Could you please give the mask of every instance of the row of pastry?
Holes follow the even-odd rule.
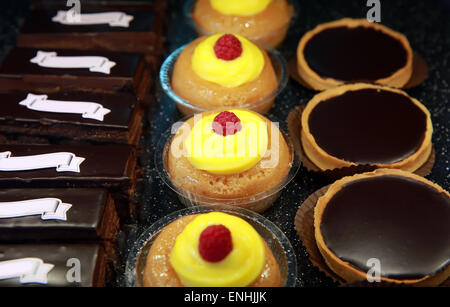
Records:
[[[277,51],[262,46],[276,46],[283,41],[293,9],[286,0],[249,1],[230,1],[198,0],[188,4],[192,19],[203,36],[171,53],[161,68],[160,76],[162,87],[184,115],[191,116],[161,138],[155,161],[161,177],[189,208],[161,220],[144,235],[136,257],[129,263],[134,285],[153,286],[293,286],[298,272],[290,244],[283,244],[287,239],[271,222],[247,210],[262,212],[272,206],[285,186],[294,179],[301,162],[309,161],[310,168],[323,175],[330,173],[341,178],[326,188],[313,202],[309,217],[312,227],[309,239],[303,235],[306,224],[295,223],[303,244],[312,240],[327,270],[340,282],[351,282],[379,276],[377,281],[411,285],[439,285],[449,277],[450,215],[450,194],[441,187],[414,173],[426,174],[433,160],[431,115],[425,106],[402,90],[413,77],[413,53],[406,37],[384,26],[363,20],[345,19],[320,25],[305,34],[299,42],[294,73],[307,88],[324,91],[314,96],[293,120],[297,130],[287,134],[271,120],[270,108],[286,83],[287,63]]]

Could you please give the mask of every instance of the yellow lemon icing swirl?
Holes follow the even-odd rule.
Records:
[[[197,118],[194,117],[194,125],[184,144],[186,149],[188,161],[196,168],[207,171],[211,173],[224,175],[231,174],[240,173],[249,169],[256,165],[262,158],[266,152],[268,147],[268,129],[266,121],[257,114],[249,111],[238,109],[227,110],[233,113],[241,120],[241,130],[232,135],[223,136],[214,132],[212,126],[214,119],[219,113],[215,113],[208,115],[197,115]]]
[[[226,15],[245,16],[255,15],[265,10],[269,4],[270,4],[271,0],[210,0],[210,3],[213,8],[214,9],[222,14]]]
[[[190,222],[176,239],[175,245],[170,255],[170,262],[184,286],[193,287],[243,287],[252,283],[261,273],[264,267],[266,259],[265,251],[265,247],[262,239],[253,227],[241,218],[228,214],[220,212],[213,212],[200,215]],[[213,263],[203,260],[198,250],[199,240],[201,234],[204,229],[212,225],[222,225],[228,228],[231,232],[233,247],[232,251],[222,261]]]
[[[264,68],[265,62],[263,54],[257,46],[248,40],[241,36],[235,35],[242,44],[242,54],[234,60],[228,61],[217,58],[214,50],[214,46],[217,41],[224,34],[216,34],[207,38],[197,45],[193,53],[191,61],[192,69],[200,78],[220,85],[229,88],[237,87],[241,85],[252,81],[258,78]]]

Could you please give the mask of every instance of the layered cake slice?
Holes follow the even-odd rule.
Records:
[[[100,145],[96,146],[86,145],[0,145],[0,188],[96,188],[100,187],[107,188],[117,202],[116,206],[120,216],[127,216],[129,212],[128,204],[135,187],[135,170],[136,162],[133,149],[127,145]]]
[[[33,137],[43,137],[51,142],[60,140],[76,142],[86,141],[133,144],[137,144],[142,130],[143,109],[138,103],[134,96],[126,93],[117,93],[113,94],[76,91],[58,91],[53,93],[21,91],[0,93],[0,132],[9,138],[20,138],[21,135]]]
[[[5,244],[0,246],[0,287],[32,286],[63,287],[100,287],[105,285],[107,273],[107,265],[104,251],[100,245],[94,244]]]
[[[122,2],[110,3],[95,1],[84,1],[80,7],[80,19],[71,18],[72,14],[76,7],[66,7],[66,2],[57,1],[36,1],[33,9],[25,21],[18,39],[19,47],[89,50],[105,50],[123,52],[154,54],[162,54],[162,36],[164,29],[164,19],[165,5],[163,1],[158,0],[151,3],[130,3]]]
[[[0,91],[23,90],[39,90],[44,92],[54,88],[74,90],[87,90],[99,92],[126,92],[134,94],[139,101],[147,99],[152,82],[150,77],[151,65],[142,56],[135,54],[128,54],[100,51],[59,50],[55,49],[41,49],[13,48],[6,56],[0,68]]]
[[[9,243],[42,241],[49,242],[98,241],[102,240],[114,242],[118,228],[119,223],[113,199],[105,189],[98,188],[52,189],[0,189],[0,242]]]

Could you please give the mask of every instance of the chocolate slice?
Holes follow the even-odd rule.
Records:
[[[118,219],[115,210],[114,202],[105,189],[94,188],[90,189],[0,189],[0,241],[12,243],[23,242],[49,241],[58,242],[77,242],[85,240],[115,240],[118,227]]]
[[[401,42],[397,39],[377,29],[362,26],[352,27],[341,26],[325,29],[313,36],[307,43],[304,50],[304,55],[307,62],[311,69],[323,78],[332,78],[337,80],[349,82],[366,81],[371,81],[388,77],[403,67],[407,64],[407,51]]]
[[[97,287],[105,285],[107,269],[105,255],[101,246],[94,244],[6,244],[0,246],[0,287],[32,286],[63,287]]]
[[[162,40],[165,6],[163,2],[159,0],[152,3],[133,3],[120,2],[110,3],[91,1],[82,3],[80,14],[94,14],[110,12],[121,12],[132,18],[128,25],[112,26],[107,23],[82,25],[76,25],[52,21],[54,17],[58,15],[58,11],[66,12],[71,9],[65,2],[48,1],[35,3],[35,8],[25,20],[18,41],[19,47],[89,50],[103,50],[150,54],[159,54],[163,51]]]
[[[391,164],[402,160],[416,152],[423,142],[427,126],[427,115],[408,97],[396,92],[371,88],[348,91],[341,95],[329,98],[319,103],[312,111],[308,120],[309,129],[319,147],[331,155],[346,161],[362,164]]]
[[[39,90],[44,92],[50,87],[58,87],[63,89],[78,90],[88,90],[105,92],[127,92],[132,93],[141,101],[147,98],[151,83],[149,71],[151,70],[148,63],[139,55],[133,54],[125,54],[102,51],[53,50],[43,50],[23,48],[13,48],[6,56],[0,68],[0,91],[25,90]],[[55,57],[103,57],[116,64],[110,67],[109,73],[96,71],[89,68],[55,68],[42,66],[43,62],[55,62],[50,55],[39,57],[38,51],[47,52],[56,52]],[[31,62],[32,59],[36,59],[39,63]]]
[[[97,188],[102,187],[108,189],[116,201],[117,210],[120,216],[127,216],[130,212],[128,207],[130,198],[133,194],[135,186],[135,170],[136,162],[133,149],[127,145],[99,145],[95,146],[89,145],[0,145],[0,188]]]
[[[380,261],[381,271],[381,276],[396,279],[418,279],[428,275],[433,275],[442,270],[449,264],[450,260],[450,200],[448,196],[429,185],[406,177],[395,175],[384,175],[371,178],[360,179],[346,183],[328,202],[323,213],[320,229],[327,247],[338,257],[364,272],[370,269],[367,265],[368,259],[375,258]]]
[[[0,111],[0,132],[17,135],[41,136],[60,139],[67,139],[77,142],[84,140],[101,142],[136,144],[140,137],[143,111],[133,95],[123,93],[107,94],[109,93],[77,92],[61,91],[47,94],[34,91],[15,91],[6,93],[0,93],[1,106]],[[49,111],[53,109],[50,105],[55,105],[54,112]],[[82,103],[89,102],[92,106]],[[58,105],[67,106],[58,108]]]

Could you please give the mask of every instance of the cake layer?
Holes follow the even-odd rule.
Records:
[[[363,178],[345,183],[329,200],[323,212],[320,228],[325,244],[337,257],[364,272],[369,271],[368,260],[377,259],[380,263],[381,276],[396,279],[419,279],[428,275],[432,276],[445,268],[449,264],[450,246],[450,199],[447,194],[439,191],[434,187],[421,181],[397,175],[385,175],[368,178]]]
[[[0,287],[32,286],[65,287],[95,287],[104,286],[106,279],[106,260],[102,248],[96,244],[5,244],[0,246]]]
[[[132,95],[124,93],[117,93],[113,94],[105,93],[60,91],[53,93],[22,91],[0,93],[1,106],[0,111],[0,132],[11,134],[63,138],[78,142],[84,140],[103,142],[136,144],[140,135],[143,110],[138,104],[136,98]]]
[[[0,189],[0,241],[9,243],[40,241],[65,242],[74,242],[86,240],[115,240],[118,227],[118,220],[113,200],[105,189],[95,188],[90,189],[82,188],[80,189]]]
[[[94,1],[83,2],[80,8],[80,14],[89,14],[88,19],[93,18],[97,23],[78,24],[68,23],[63,17],[54,19],[58,15],[58,11],[66,12],[71,9],[65,2],[48,1],[44,2],[36,1],[34,8],[24,22],[18,41],[19,47],[89,50],[104,50],[124,52],[154,54],[161,54],[163,50],[163,41],[165,5],[162,1],[155,1],[151,3],[140,3],[120,2],[110,3]],[[109,25],[116,19],[131,21],[118,25]],[[100,24],[99,20],[106,21]],[[111,15],[105,17],[105,13]],[[64,12],[59,15],[64,16]]]
[[[152,83],[150,75],[151,66],[141,55],[99,51],[55,50],[44,50],[24,48],[13,48],[6,56],[0,68],[0,91],[25,90],[39,90],[44,92],[50,87],[57,87],[70,90],[87,90],[105,92],[128,92],[133,94],[141,101],[147,98]],[[60,68],[65,66],[69,68]]]

